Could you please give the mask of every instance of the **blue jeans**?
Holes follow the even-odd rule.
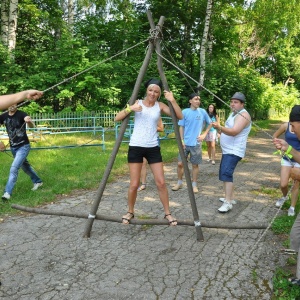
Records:
[[[225,182],[233,182],[233,174],[236,167],[238,163],[242,158],[238,156],[231,154],[226,154],[222,155],[219,171],[219,180]]]
[[[25,145],[18,148],[11,147],[11,151],[13,155],[14,159],[12,164],[10,170],[8,181],[5,188],[5,192],[9,193],[11,195],[15,185],[17,181],[19,169],[22,168],[22,169],[31,179],[34,184],[37,183],[42,182],[42,181],[38,176],[29,163],[27,159],[30,149],[30,143]]]

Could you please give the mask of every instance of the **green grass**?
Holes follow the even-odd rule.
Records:
[[[300,299],[300,287],[291,285],[287,279],[293,275],[288,271],[283,270],[282,268],[278,268],[275,272],[275,274],[273,278],[273,295],[271,299],[274,300],[285,300]]]
[[[97,189],[100,183],[107,164],[110,158],[115,142],[114,132],[105,132],[105,146],[107,150],[103,151],[101,146],[68,148],[41,150],[31,150],[29,154],[28,159],[31,164],[45,184],[37,191],[30,191],[33,185],[29,177],[20,169],[18,180],[9,203],[0,203],[0,216],[11,215],[19,212],[10,207],[11,203],[32,207],[55,201],[61,195],[65,196],[77,190],[84,190]],[[75,145],[81,145],[88,142],[97,143],[101,143],[100,139],[91,141],[96,138],[90,134],[70,134],[48,135],[38,142],[31,142],[32,148],[37,147],[41,147]],[[128,173],[127,158],[128,143],[122,143],[110,174],[109,181],[116,180],[118,177]],[[178,149],[175,138],[171,140],[163,140],[161,143],[164,162],[169,162],[177,158]],[[0,153],[1,157],[0,171],[2,175],[0,180],[0,184],[4,190],[12,160],[12,156],[10,152]]]

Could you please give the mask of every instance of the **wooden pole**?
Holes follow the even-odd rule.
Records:
[[[48,209],[37,208],[27,207],[15,204],[12,204],[11,207],[16,209],[30,213],[42,214],[47,215],[52,215],[64,217],[68,217],[81,218],[85,219],[88,217],[86,213],[56,211],[52,211]],[[260,223],[256,223],[236,224],[232,223],[228,224],[224,223],[221,219],[220,222],[203,222],[200,226],[208,228],[233,229],[266,229],[269,224]],[[169,226],[169,222],[165,219],[130,219],[130,225],[165,225]],[[119,223],[123,223],[120,217],[114,217],[106,215],[96,214],[94,219],[97,220],[107,221]],[[194,220],[177,220],[178,225],[194,226]]]
[[[113,166],[114,162],[122,141],[127,126],[129,121],[129,116],[127,116],[122,122],[120,127],[120,131],[111,154],[110,158],[108,162],[100,184],[98,189],[96,193],[96,198],[93,203],[88,218],[84,232],[83,237],[90,237],[90,234],[95,217],[106,185],[108,179]],[[133,105],[137,98],[140,87],[141,84],[151,59],[152,54],[154,50],[154,44],[150,39],[148,49],[142,65],[139,72],[131,97],[129,101],[129,104]]]
[[[173,123],[175,135],[180,155],[182,159],[186,181],[187,184],[189,197],[193,214],[195,229],[196,227],[197,241],[204,241],[204,239],[202,231],[195,199],[194,193],[193,191],[191,178],[187,161],[186,161],[182,144],[179,132],[178,121],[175,114],[172,104],[168,101],[168,105],[171,111],[171,115]],[[157,63],[159,74],[165,90],[169,91],[169,87],[167,81],[163,68],[162,60],[159,54],[157,58]],[[158,37],[155,41],[156,52],[161,55],[161,48],[160,44],[161,36],[161,29],[163,25],[164,21],[164,17],[162,16],[159,21],[158,26],[155,28],[159,31]],[[148,19],[152,30],[155,30],[154,23],[152,19],[151,12],[147,12]]]

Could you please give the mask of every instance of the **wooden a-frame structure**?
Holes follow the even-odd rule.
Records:
[[[121,223],[122,222],[121,218],[112,217],[103,215],[96,214],[101,201],[103,193],[119,149],[129,121],[129,114],[123,121],[120,127],[120,131],[112,152],[96,194],[96,197],[92,205],[90,212],[87,217],[86,213],[77,213],[49,211],[48,209],[33,208],[25,207],[20,205],[12,204],[11,207],[17,209],[33,213],[37,213],[49,215],[54,215],[81,218],[87,219],[83,237],[90,237],[93,224],[95,219]],[[133,104],[137,98],[139,89],[151,59],[154,49],[158,55],[157,64],[159,74],[165,90],[169,90],[168,84],[163,69],[160,43],[162,36],[162,29],[165,17],[161,16],[157,26],[155,26],[152,17],[151,12],[147,10],[147,15],[151,29],[150,31],[149,46],[138,76],[130,99],[129,104]],[[231,225],[216,222],[214,224],[207,222],[200,223],[198,212],[192,187],[192,184],[187,161],[183,158],[184,173],[188,189],[188,193],[193,214],[193,220],[177,220],[177,226],[182,225],[195,226],[197,238],[198,241],[203,241],[204,239],[201,227],[214,228],[241,229],[267,229],[267,224],[249,223],[237,226],[233,224]],[[170,109],[177,143],[181,157],[185,157],[181,141],[176,116],[172,104],[168,102]],[[150,219],[147,220],[143,219],[130,220],[130,224],[137,225],[169,225],[168,220]]]
[[[161,48],[160,43],[162,35],[162,29],[165,17],[161,16],[158,24],[156,27],[153,21],[151,12],[147,10],[147,16],[151,29],[150,31],[151,35],[149,39],[149,46],[138,76],[130,99],[128,104],[133,105],[138,96],[138,92],[154,51],[154,48],[158,54],[161,54]],[[122,123],[119,134],[113,149],[105,171],[102,178],[101,182],[96,194],[96,198],[92,206],[87,222],[84,233],[84,237],[90,237],[90,234],[94,220],[109,176],[125,132],[127,126],[129,121],[129,116],[127,116]],[[184,170],[190,199],[197,236],[197,241],[203,241],[203,236],[200,223],[194,195],[192,188],[192,184],[186,159],[183,159]],[[179,129],[177,123],[177,119],[172,104],[168,102],[171,111],[172,121],[173,122],[175,135],[181,157],[185,157],[179,133]],[[169,88],[163,68],[161,56],[158,56],[157,61],[157,65],[161,81],[162,81],[164,89],[169,91]]]

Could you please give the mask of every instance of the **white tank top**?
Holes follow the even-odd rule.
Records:
[[[129,145],[132,146],[146,147],[147,148],[158,146],[157,130],[157,126],[159,118],[161,114],[159,105],[156,101],[153,107],[147,107],[143,104],[143,100],[139,100],[139,104],[143,107],[141,112],[135,112],[134,119],[134,127],[133,132],[130,139]]]
[[[251,122],[248,126],[243,129],[240,133],[235,136],[230,136],[223,133],[221,134],[220,138],[220,142],[222,150],[222,154],[233,154],[242,158],[245,156],[247,140],[247,138],[250,132],[251,128]],[[226,129],[227,128],[231,128],[234,126],[234,122],[235,118],[238,114],[233,115],[233,113],[232,112],[226,121],[225,124]],[[244,109],[239,112],[241,113],[247,110]]]

